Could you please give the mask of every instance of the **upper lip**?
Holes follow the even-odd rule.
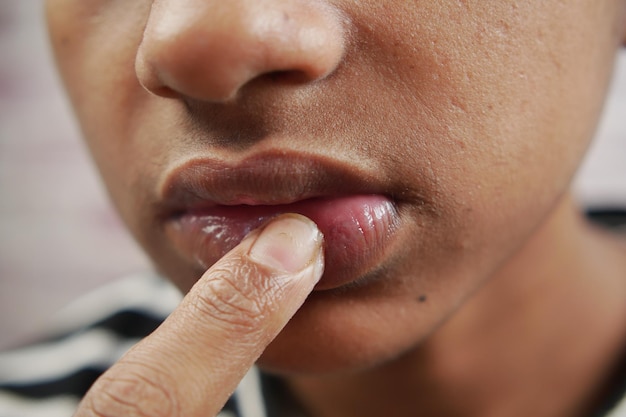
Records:
[[[258,154],[236,161],[225,161],[207,157],[189,159],[168,170],[160,184],[159,191],[160,198],[169,216],[182,212],[219,205],[271,205],[288,204],[316,197],[328,197],[352,194],[382,194],[383,188],[372,173],[347,163],[324,156],[282,152],[270,152],[263,154]]]

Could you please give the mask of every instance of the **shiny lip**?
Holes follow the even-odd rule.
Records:
[[[300,204],[312,204],[346,197],[351,198],[365,195],[378,196],[392,206],[387,217],[380,217],[378,230],[372,229],[365,241],[361,240],[354,246],[346,246],[342,226],[332,226],[325,249],[334,248],[327,254],[326,271],[316,288],[320,290],[336,288],[351,283],[368,273],[384,257],[398,224],[398,207],[392,198],[381,191],[382,187],[370,173],[327,158],[305,155],[290,155],[283,152],[262,154],[229,163],[211,159],[193,159],[180,164],[166,175],[160,190],[164,209],[162,222],[165,234],[170,236],[178,252],[188,260],[194,260],[203,268],[216,260],[208,261],[194,253],[194,243],[193,232],[181,241],[179,232],[172,232],[202,217],[231,206],[259,206],[261,212],[276,205],[277,212],[289,212],[287,205],[297,210]],[[361,221],[367,221],[374,212],[368,212]],[[323,233],[329,232],[323,228]]]
[[[203,158],[187,160],[167,172],[159,188],[161,215],[167,220],[215,206],[242,205],[282,205],[319,197],[332,197],[356,194],[375,194],[386,195],[381,184],[368,172],[326,157],[308,155],[270,152],[256,155],[234,162],[226,162],[210,158]]]

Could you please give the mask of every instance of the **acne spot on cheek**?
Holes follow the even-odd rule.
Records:
[[[425,303],[427,300],[427,295],[420,295],[420,296],[416,298],[416,301],[420,303]]]

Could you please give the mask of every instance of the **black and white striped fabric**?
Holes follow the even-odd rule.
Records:
[[[80,399],[99,375],[120,358],[129,348],[156,328],[181,300],[178,290],[156,275],[144,274],[116,282],[82,298],[64,310],[52,320],[46,336],[41,343],[12,351],[0,352],[0,417],[67,417],[72,415]],[[297,408],[281,390],[280,383],[270,377],[261,375],[253,367],[218,417],[298,417]],[[616,374],[614,391],[592,417],[626,417],[626,364]],[[626,211],[594,211],[589,217],[614,229],[626,231]]]
[[[0,353],[0,417],[67,417],[72,415],[82,397],[97,378],[132,346],[155,329],[181,300],[180,293],[168,283],[154,275],[147,274],[131,277],[108,285],[84,297],[64,310],[52,320],[44,341],[28,347]],[[260,377],[256,369],[251,369],[218,417],[266,417],[260,384]]]

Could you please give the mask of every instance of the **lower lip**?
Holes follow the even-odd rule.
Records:
[[[325,263],[325,273],[315,289],[320,290],[340,287],[356,280],[380,263],[399,223],[399,218],[395,206],[388,198],[378,195],[359,195],[335,198],[316,198],[283,205],[219,205],[186,212],[169,222],[166,227],[166,232],[178,252],[187,259],[204,268],[208,268],[235,246],[250,232],[277,215],[285,213],[298,213],[310,218],[315,222],[324,235]]]

